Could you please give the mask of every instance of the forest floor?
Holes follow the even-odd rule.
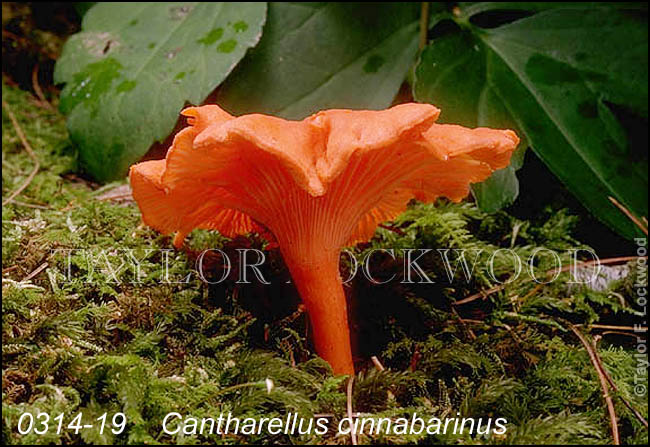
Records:
[[[637,282],[644,273],[634,260],[619,264],[620,279],[604,280],[601,290],[573,284],[568,270],[548,284],[539,284],[522,275],[502,289],[481,295],[496,284],[481,268],[469,283],[460,274],[450,283],[439,257],[428,258],[421,265],[436,284],[372,284],[360,276],[347,285],[358,372],[350,396],[346,394],[347,377],[333,377],[325,363],[312,355],[307,320],[278,251],[268,250],[263,272],[273,285],[236,284],[236,270],[223,282],[220,259],[206,257],[209,285],[193,271],[199,250],[216,247],[234,256],[237,248],[263,248],[257,237],[229,240],[208,232],[195,231],[182,251],[171,250],[170,239],[142,226],[139,212],[121,181],[101,187],[76,175],[75,154],[68,141],[64,118],[49,104],[3,81],[2,162],[3,197],[2,220],[2,382],[3,444],[90,443],[194,443],[217,444],[252,443],[350,443],[349,435],[326,434],[168,435],[161,428],[162,418],[171,411],[200,418],[230,412],[237,417],[267,418],[295,412],[308,418],[315,414],[332,414],[332,425],[347,415],[348,402],[356,411],[376,417],[504,417],[509,425],[503,435],[437,434],[358,435],[358,443],[553,443],[613,443],[612,410],[622,444],[647,444],[647,370],[635,356],[639,344],[634,325],[646,325],[636,305]],[[573,249],[588,248],[573,237],[580,220],[565,210],[548,210],[533,220],[520,220],[504,212],[485,216],[472,205],[441,202],[435,206],[415,204],[388,229],[380,228],[371,242],[350,249],[358,260],[374,248],[445,248],[493,251],[505,247],[527,260],[537,246],[553,249],[566,265]],[[21,413],[40,411],[56,416],[64,412],[66,423],[82,412],[84,424],[104,414],[125,413],[127,422],[121,434],[89,429],[21,435],[15,430]],[[378,279],[402,272],[400,259],[380,258]],[[503,258],[494,266],[499,279],[507,276],[513,265]],[[27,181],[37,162],[39,167],[26,188],[6,205],[4,201]],[[536,274],[554,268],[553,259],[539,258]],[[611,396],[613,406],[609,411],[604,395]],[[637,392],[639,383],[646,387],[646,394]],[[344,274],[352,264],[343,262]]]

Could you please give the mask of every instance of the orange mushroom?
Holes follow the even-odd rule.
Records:
[[[432,105],[409,103],[382,111],[326,110],[298,122],[257,114],[233,117],[214,105],[186,108],[182,113],[189,118],[189,126],[177,134],[165,160],[142,162],[131,167],[130,178],[134,195],[146,224],[166,234],[177,232],[173,244],[178,247],[193,228],[215,229],[229,236],[268,229],[276,239],[297,288],[306,306],[313,329],[314,342],[318,354],[329,362],[336,374],[354,374],[350,345],[346,301],[339,273],[339,259],[341,247],[371,238],[379,223],[399,216],[412,198],[430,202],[443,195],[456,202],[468,195],[470,183],[484,181],[494,170],[506,167],[519,140],[513,131],[434,124],[440,111]]]

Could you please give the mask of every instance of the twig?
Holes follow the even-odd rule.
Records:
[[[40,164],[35,154],[25,136],[10,107],[3,99],[2,102],[2,106],[6,111],[25,149],[34,162],[34,168],[22,185],[11,194],[7,199],[3,200],[2,205],[4,206],[11,201],[29,186],[35,176],[40,168]]]
[[[22,280],[23,282],[31,279],[38,275],[39,273],[48,267],[48,264],[49,263],[45,262],[42,264],[33,271]]]
[[[32,73],[32,85],[33,89],[39,100],[42,105],[49,110],[53,110],[52,105],[47,101],[39,84],[38,79],[39,65],[37,62],[34,66]]]
[[[641,220],[638,218],[630,211],[613,197],[609,196],[609,200],[620,210],[636,225],[637,225],[646,236],[648,236],[648,225],[647,220],[644,216]]]
[[[524,302],[529,298],[533,296],[543,288],[544,284],[540,283],[528,292],[524,297],[519,300],[520,302]],[[518,302],[518,297],[514,297],[513,302],[513,308],[516,303],[517,300]]]
[[[8,273],[12,271],[17,269],[20,266],[16,265],[12,265],[12,266],[5,268],[2,270],[2,274]]]
[[[647,327],[620,326],[610,325],[594,324],[590,324],[582,325],[584,324],[579,324],[575,326],[585,326],[589,328],[598,329],[617,330],[624,331],[643,332],[647,332]]]
[[[450,308],[455,316],[456,316],[463,327],[467,332],[472,340],[476,340],[478,338],[477,337],[473,331],[466,323],[461,317],[458,313],[455,307]]]
[[[486,321],[482,320],[472,319],[463,318],[459,318],[455,320],[448,320],[447,323],[452,324],[457,324],[455,323],[462,324],[483,324],[483,325],[487,324]]]
[[[468,303],[480,298],[486,299],[490,295],[506,288],[508,284],[503,284],[478,292],[463,299],[452,303],[451,304],[455,306]],[[602,264],[616,264],[641,259],[647,259],[647,256],[640,257],[636,256],[626,256],[622,257],[618,257],[605,259],[601,260],[587,261],[581,263],[580,267],[590,266],[598,263]],[[568,265],[559,270],[560,273],[568,271],[574,266]],[[546,271],[546,275],[557,273],[557,269]],[[533,281],[533,278],[522,281],[526,283]]]
[[[350,433],[352,445],[358,445],[357,443],[356,432],[354,428],[353,420],[353,407],[352,398],[353,390],[354,376],[351,376],[348,382],[347,387],[347,415],[349,419],[352,428]]]
[[[74,199],[68,203],[65,207],[59,210],[59,212],[66,212],[71,210],[77,207],[78,205],[74,202],[76,202],[76,199]]]
[[[599,362],[599,359],[592,346],[577,328],[577,327],[571,324],[569,327],[579,339],[587,351],[592,364],[596,370],[600,383],[602,391],[606,404],[610,420],[614,446],[615,445],[620,445],[620,442],[618,430],[617,419],[612,399],[609,393],[609,388],[608,381]]]
[[[381,362],[379,360],[377,356],[371,356],[371,359],[376,369],[380,372],[386,371],[385,370],[385,369]],[[395,397],[391,390],[387,390],[387,397],[389,401],[394,401]]]
[[[118,194],[110,196],[106,196],[98,197],[97,201],[98,200],[102,201],[107,200],[112,200],[116,201],[128,199],[132,199],[132,194],[130,193],[125,193],[123,194]]]
[[[391,231],[401,236],[405,236],[407,234],[406,233],[398,228],[383,224],[382,224],[377,225],[381,228]]]
[[[113,188],[106,191],[102,191],[101,194],[97,192],[101,190],[96,191],[94,195],[97,200],[103,200],[119,202],[120,201],[133,201],[132,191],[129,184],[124,184]]]
[[[611,330],[607,330],[603,332],[599,335],[605,336],[606,335],[617,335],[635,338],[635,339],[639,336],[633,333],[620,331]]]
[[[317,413],[313,414],[314,418],[322,418],[320,417],[327,418],[333,418],[337,417],[337,415],[333,413]],[[361,417],[365,415],[370,415],[370,413],[364,413],[356,412],[351,415],[354,417]]]
[[[385,370],[384,366],[382,365],[377,356],[371,356],[371,360],[373,363],[376,369],[381,372]]]
[[[32,204],[19,201],[18,201],[14,199],[9,202],[17,206],[22,206],[24,207],[37,209],[50,210],[53,208],[51,206],[45,205]]]
[[[428,30],[429,20],[429,2],[421,2],[420,30],[419,39],[419,49],[421,50],[425,48],[427,43]]]
[[[648,423],[646,419],[642,416],[640,412],[633,407],[621,394],[617,386],[608,372],[605,368],[598,354],[597,347],[594,339],[592,342],[592,348],[595,357],[598,363],[599,368],[609,383],[613,390],[617,393],[617,397],[619,397],[624,404],[635,416],[647,429],[648,427]]]
[[[577,327],[585,327],[589,329],[601,329],[606,331],[601,334],[607,334],[611,333],[637,337],[638,336],[632,333],[647,332],[648,328],[644,326],[635,327],[631,326],[601,325],[603,324],[576,324]],[[483,320],[461,318],[456,320],[449,320],[448,323],[487,325],[488,323],[484,320]]]

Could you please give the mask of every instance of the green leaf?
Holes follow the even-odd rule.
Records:
[[[68,116],[68,127],[72,141],[79,147],[81,164],[96,180],[107,181],[124,176],[130,165],[142,157],[154,141],[161,141],[171,132],[185,103],[198,104],[222,82],[247,51],[259,41],[266,14],[266,3],[101,3],[92,7],[83,18],[82,32],[70,37],[55,68],[55,82],[66,84],[61,95],[60,109]]]
[[[332,2],[324,4],[300,3],[270,3],[264,35],[259,45],[250,53],[219,90],[218,102],[227,109],[236,114],[253,112],[268,113],[292,119],[302,118],[321,109],[332,108],[357,108],[380,109],[390,105],[414,60],[418,44],[418,24],[420,7],[418,3],[346,3]]]
[[[459,31],[435,39],[425,51],[416,70],[415,96],[418,100],[432,102],[442,108],[442,119],[464,123],[500,127],[509,121],[553,172],[581,201],[594,214],[623,236],[630,238],[639,234],[636,228],[607,198],[612,195],[638,216],[647,216],[647,148],[632,147],[622,125],[612,111],[611,104],[616,104],[647,119],[647,20],[644,15],[615,7],[549,9],[494,29],[483,29],[472,24],[468,15],[461,10],[455,19],[462,27]],[[514,189],[511,179],[504,173],[488,180],[503,190],[503,196],[482,186],[474,190],[480,202],[496,204],[504,197],[511,197]]]
[[[530,13],[543,11],[551,9],[592,9],[598,7],[609,7],[621,9],[641,9],[643,5],[639,2],[541,2],[459,2],[458,17],[462,19],[471,17],[483,12],[506,11],[525,11]]]
[[[455,123],[470,127],[517,128],[516,122],[509,113],[500,97],[488,81],[488,69],[486,53],[481,44],[468,34],[459,33],[437,40],[424,51],[417,68],[414,95],[417,100],[436,104],[443,109],[439,122]],[[521,167],[527,143],[524,137],[514,156],[511,165],[494,173],[490,178],[483,182],[472,186],[472,191],[480,208],[487,212],[494,212],[512,203],[519,194],[519,186],[515,171]]]

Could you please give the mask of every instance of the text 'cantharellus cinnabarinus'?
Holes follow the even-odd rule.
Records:
[[[271,232],[275,237],[297,288],[306,306],[313,329],[314,342],[318,354],[329,362],[336,374],[354,374],[347,317],[346,301],[339,272],[340,250],[345,246],[370,239],[378,224],[393,219],[403,212],[412,197],[429,203],[442,195],[456,202],[468,195],[470,184],[483,181],[495,170],[506,167],[519,140],[513,130],[471,129],[455,125],[435,123],[440,111],[432,105],[409,103],[378,111],[325,110],[297,122],[259,114],[234,117],[215,105],[188,108],[183,111],[190,125],[177,134],[165,160],[147,161],[131,166],[130,179],[134,195],[146,224],[165,234],[177,232],[173,244],[179,248],[187,234],[196,228],[212,229],[230,237],[251,232]]]

